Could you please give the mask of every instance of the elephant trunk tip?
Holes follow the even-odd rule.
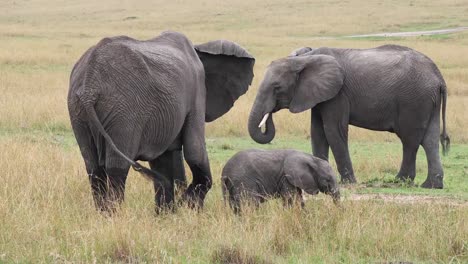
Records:
[[[341,191],[337,190],[331,193],[331,194],[333,201],[336,205],[340,205],[341,197],[340,192]]]
[[[272,117],[273,115],[268,112],[262,116],[258,114],[251,114],[249,121],[248,130],[249,128],[249,134],[254,141],[260,144],[265,144],[270,143],[273,139],[275,135],[275,129]],[[264,126],[264,131],[261,130]]]

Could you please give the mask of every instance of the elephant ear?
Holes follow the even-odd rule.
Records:
[[[293,113],[298,113],[312,108],[319,103],[326,101],[336,96],[342,87],[344,79],[344,74],[341,67],[334,57],[326,55],[303,55],[305,56],[291,57],[290,60],[293,60],[293,71],[298,74],[295,91],[290,104],[289,110]]]
[[[248,90],[254,76],[253,71],[255,60],[253,56],[249,54],[246,50],[237,44],[226,40],[217,40],[198,45],[195,45],[195,49],[204,67],[205,73],[206,99],[206,108],[205,121],[209,122],[213,121],[227,112],[231,109],[235,101]]]
[[[319,192],[318,183],[316,179],[316,173],[313,166],[310,162],[311,157],[305,156],[310,154],[300,153],[302,154],[295,154],[291,155],[285,159],[284,166],[284,170],[285,176],[289,183],[296,187],[301,189],[310,194],[316,194]]]

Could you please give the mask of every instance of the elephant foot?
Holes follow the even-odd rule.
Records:
[[[415,175],[416,177],[415,173],[405,173],[400,171],[396,176],[396,179],[402,182],[410,182],[414,181]]]
[[[173,197],[169,197],[169,200],[161,199],[161,197],[157,195],[156,196],[155,198],[156,202],[155,213],[158,215],[168,213],[174,213],[176,209],[176,208]]]
[[[407,184],[412,185],[414,181],[415,176],[407,175],[398,174],[395,178],[398,182]]]
[[[422,188],[433,189],[443,189],[443,176],[440,174],[438,174],[432,177],[428,177],[425,182],[421,185]]]
[[[117,213],[118,209],[121,206],[118,203],[110,201],[104,201],[97,205],[96,204],[96,208],[98,212],[102,215],[107,217],[111,217],[115,215]]]
[[[339,183],[344,184],[353,184],[357,183],[356,178],[355,180],[354,174],[353,176],[343,177],[341,178],[341,182]]]
[[[206,194],[207,193],[209,189],[205,186],[200,184],[196,186],[195,187],[192,183],[182,196],[182,203],[186,203],[190,209],[202,209],[204,205],[204,201]]]

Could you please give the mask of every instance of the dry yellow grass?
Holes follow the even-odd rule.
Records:
[[[468,121],[465,117],[468,110],[468,57],[462,55],[468,53],[468,33],[463,33],[446,36],[382,40],[316,39],[320,36],[335,36],[374,32],[427,29],[465,25],[468,21],[465,15],[468,10],[468,1],[446,1],[378,2],[358,1],[328,3],[320,1],[289,3],[282,1],[240,1],[233,3],[216,3],[208,0],[197,4],[181,1],[141,1],[116,5],[111,1],[83,1],[79,3],[55,0],[56,1],[6,2],[0,6],[0,11],[3,15],[0,21],[0,69],[2,73],[0,77],[0,125],[9,128],[47,126],[56,126],[69,129],[65,100],[71,67],[84,51],[104,37],[123,34],[142,39],[154,37],[164,30],[169,29],[183,32],[195,43],[222,38],[233,40],[247,48],[256,58],[255,79],[248,93],[239,100],[233,110],[217,122],[208,126],[208,134],[214,136],[226,135],[247,136],[246,121],[255,93],[266,67],[272,60],[285,56],[294,48],[304,46],[318,47],[322,46],[364,48],[373,47],[387,43],[406,45],[424,53],[433,59],[440,68],[447,82],[449,91],[448,122],[449,131],[454,142],[467,142],[468,134],[464,130],[468,125]],[[281,113],[275,116],[279,136],[290,135],[305,137],[309,132],[309,113],[297,115],[292,123],[290,113]],[[351,139],[393,139],[394,137],[352,128]]]
[[[448,84],[448,130],[454,144],[468,142],[468,55],[468,33],[439,36],[401,39],[320,39],[316,37],[440,28],[468,25],[468,1],[403,0],[389,1],[224,1],[126,1],[8,0],[0,2],[0,166],[0,262],[149,262],[200,263],[236,260],[254,263],[307,263],[314,262],[337,263],[365,263],[373,261],[468,262],[468,209],[453,205],[416,205],[386,204],[376,201],[344,201],[342,211],[322,196],[307,202],[307,212],[285,211],[275,201],[241,218],[234,217],[222,204],[218,178],[226,157],[221,153],[210,153],[215,184],[207,199],[205,211],[198,213],[183,208],[173,215],[153,216],[153,186],[132,171],[127,184],[126,201],[121,211],[113,218],[102,217],[94,209],[82,159],[71,135],[66,104],[69,74],[74,63],[85,50],[105,36],[126,35],[141,39],[151,38],[167,29],[183,32],[195,43],[223,38],[238,42],[256,56],[255,77],[250,89],[227,115],[207,126],[208,137],[247,137],[246,123],[249,111],[266,66],[273,60],[286,55],[293,49],[303,46],[320,46],[366,48],[391,43],[409,46],[430,56],[440,68]],[[274,116],[279,138],[305,138],[309,135],[310,112],[296,115],[283,111]],[[391,153],[385,158],[355,161],[355,169],[365,181],[384,174],[395,174],[402,153]],[[351,128],[351,141],[397,141],[394,135]],[[462,185],[465,171],[452,169]],[[425,164],[418,164],[418,174],[425,174]]]
[[[462,262],[467,260],[468,218],[468,207],[446,204],[385,204],[380,201],[359,201],[345,200],[340,209],[322,195],[307,201],[307,211],[284,210],[277,201],[266,204],[257,211],[249,211],[241,218],[235,216],[223,204],[218,180],[207,199],[206,207],[203,212],[198,213],[183,207],[174,214],[154,216],[154,210],[152,184],[134,172],[129,175],[125,203],[117,215],[111,218],[100,215],[94,209],[82,162],[77,149],[64,149],[62,145],[46,137],[26,135],[0,139],[0,146],[7,158],[0,161],[3,173],[0,191],[0,262],[26,261],[39,262],[122,262],[203,263],[235,258],[245,261],[254,258],[256,264],[262,260],[272,263],[306,263],[317,262],[334,263],[338,262],[351,263],[375,261],[393,261]],[[217,179],[221,169],[218,162],[214,162],[213,173]]]

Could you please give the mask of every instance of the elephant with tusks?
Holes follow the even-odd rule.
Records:
[[[441,142],[444,154],[448,151],[450,142],[446,129],[446,118],[447,92],[446,84],[439,70],[432,60],[421,53],[407,47],[395,45],[386,45],[375,48],[367,49],[346,49],[325,47],[314,49],[305,47],[293,51],[288,57],[273,61],[268,67],[258,90],[255,101],[251,110],[248,123],[249,134],[256,142],[264,144],[270,142],[275,137],[275,128],[272,114],[282,109],[288,109],[292,113],[297,113],[312,109],[311,120],[311,136],[313,155],[328,160],[330,147],[333,152],[342,181],[352,183],[356,182],[348,148],[348,125],[379,131],[386,131],[394,133],[400,138],[403,146],[403,158],[397,179],[414,181],[416,173],[415,165],[417,151],[421,145],[426,153],[428,164],[428,175],[421,187],[428,188],[443,188],[443,178],[444,174],[439,154],[439,137]],[[442,132],[440,135],[440,115],[442,111]],[[265,130],[260,128],[266,124]]]

